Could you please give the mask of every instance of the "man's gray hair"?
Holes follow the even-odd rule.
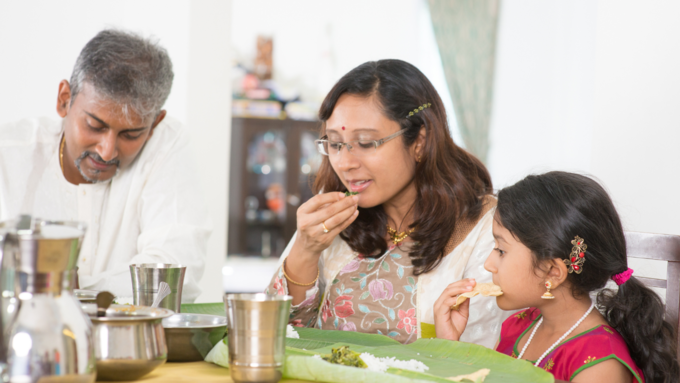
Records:
[[[90,83],[98,95],[121,105],[121,113],[129,120],[131,110],[144,119],[158,114],[170,93],[174,75],[171,61],[166,50],[153,41],[129,32],[108,29],[101,31],[84,46],[76,62],[70,81],[72,102],[82,89],[84,83]]]

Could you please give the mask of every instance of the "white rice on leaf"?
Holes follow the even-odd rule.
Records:
[[[428,383],[432,381],[425,377],[410,377],[374,371],[364,368],[359,368],[342,365],[333,364],[319,358],[307,356],[292,355],[286,357],[283,376],[284,379],[294,379],[307,381],[326,382],[377,383],[378,382],[401,383]]]
[[[297,331],[295,331],[293,326],[289,324],[287,326],[286,337],[288,338],[292,338],[299,339],[299,335]]]
[[[372,371],[386,372],[388,368],[395,368],[409,370],[417,372],[424,372],[430,369],[422,362],[412,359],[407,361],[403,360],[399,360],[394,357],[377,357],[369,353],[362,353],[360,356],[362,360],[366,363],[368,369]]]

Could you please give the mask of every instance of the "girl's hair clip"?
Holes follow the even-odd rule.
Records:
[[[568,259],[563,260],[566,265],[567,265],[569,273],[573,273],[580,274],[582,271],[582,267],[585,261],[585,253],[587,246],[584,242],[584,240],[578,236],[575,236],[575,239],[571,241],[572,245],[573,245],[570,256]]]
[[[418,113],[426,108],[431,107],[431,103],[426,103],[419,107],[414,109],[414,110],[409,112],[408,116],[405,117],[408,118]]]

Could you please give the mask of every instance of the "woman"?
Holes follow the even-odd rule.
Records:
[[[293,295],[290,323],[300,326],[384,334],[404,343],[414,342],[418,337],[435,337],[433,305],[447,285],[463,278],[473,277],[479,282],[491,282],[491,275],[483,268],[484,260],[493,248],[492,219],[495,206],[490,177],[482,162],[454,144],[449,132],[445,110],[441,100],[431,83],[416,67],[399,60],[381,60],[360,65],[341,78],[324,100],[319,113],[322,124],[322,138],[316,142],[324,158],[314,185],[315,196],[297,210],[297,234],[283,253],[283,263],[267,289],[268,293]],[[492,347],[497,340],[504,317],[492,299],[479,299],[471,304],[470,332],[466,332],[462,340]],[[346,191],[358,194],[345,196]]]

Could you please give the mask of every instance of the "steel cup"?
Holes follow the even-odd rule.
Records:
[[[285,358],[285,338],[292,298],[291,296],[277,296],[262,294],[228,294],[224,297],[227,314],[227,320],[230,374],[235,382],[250,382],[273,383],[281,380]]]
[[[129,266],[132,280],[133,297],[134,305],[145,306],[151,306],[157,295],[160,282],[165,282],[169,285],[171,292],[168,296],[161,301],[159,307],[168,309],[178,313],[180,312],[182,290],[186,267],[176,264],[168,264],[156,263],[154,264],[133,264]]]

